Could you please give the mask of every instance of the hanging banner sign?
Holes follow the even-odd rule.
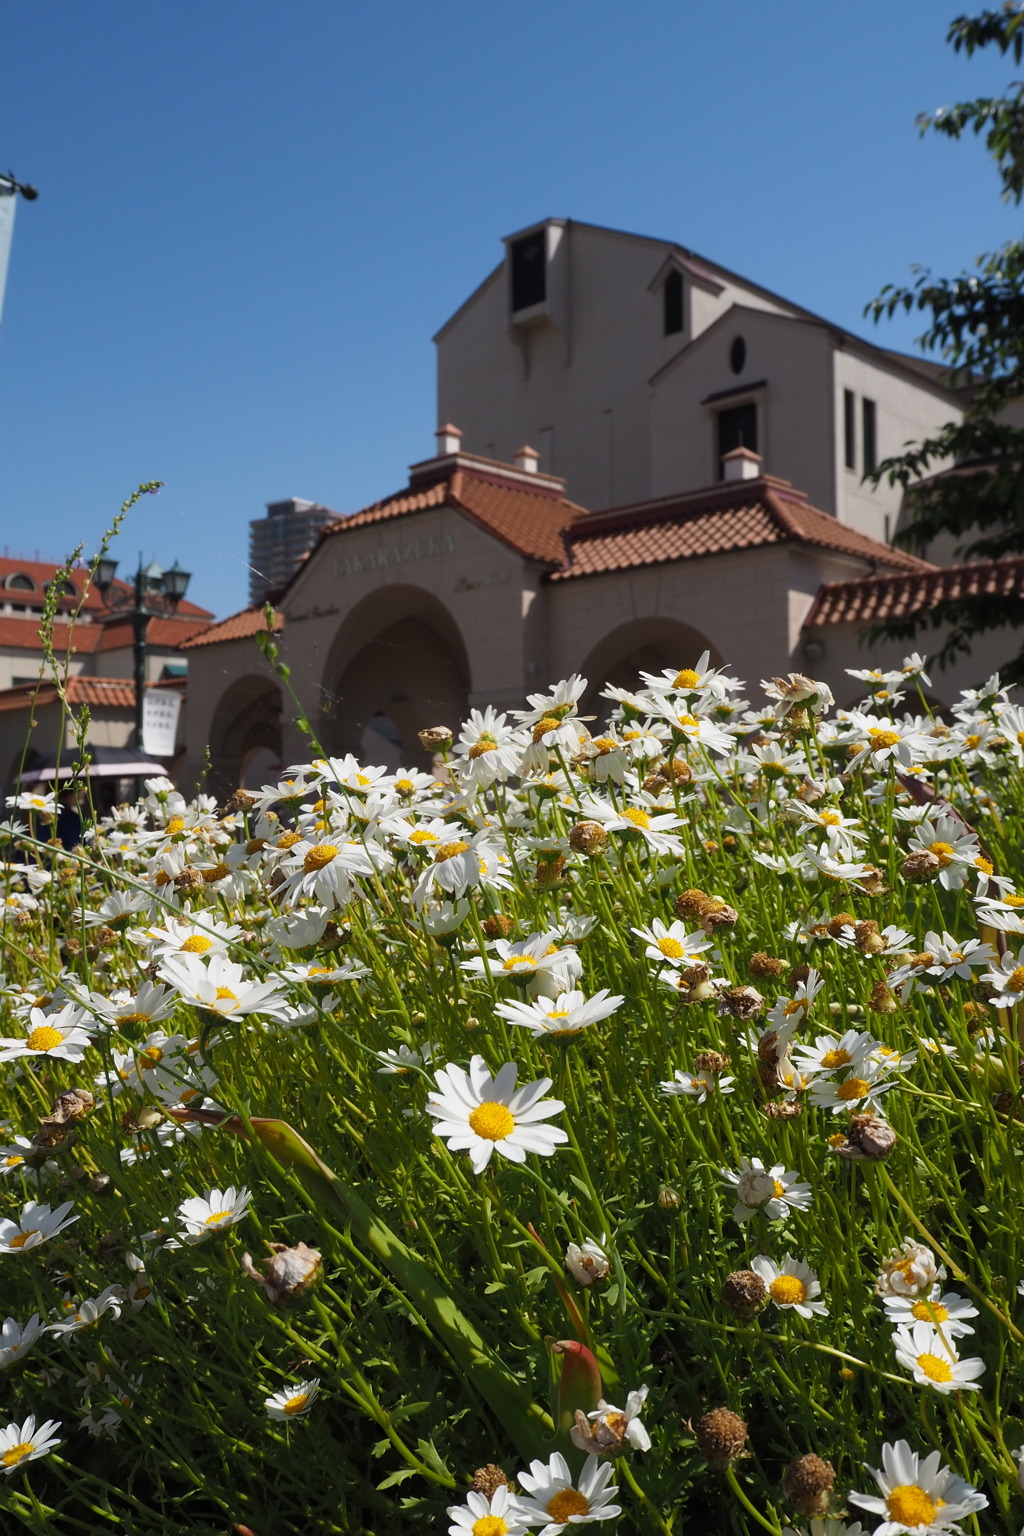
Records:
[[[15,189],[0,182],[0,316],[2,316],[3,302],[13,227],[16,198]]]
[[[174,757],[175,743],[182,701],[182,694],[174,689],[150,689],[146,690],[143,706],[143,729],[142,752],[160,757]]]

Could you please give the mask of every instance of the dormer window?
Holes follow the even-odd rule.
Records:
[[[664,332],[665,336],[681,333],[684,328],[684,294],[682,273],[676,268],[668,273],[663,285],[663,308]]]
[[[511,310],[515,313],[545,302],[547,295],[546,229],[540,228],[512,242],[510,248]]]
[[[35,583],[27,573],[12,573],[5,578],[4,585],[8,590],[35,591],[36,587]]]

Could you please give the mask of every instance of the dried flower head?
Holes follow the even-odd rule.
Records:
[[[711,1466],[722,1468],[743,1456],[748,1436],[748,1426],[742,1418],[725,1407],[712,1410],[703,1416],[693,1428],[699,1451]]]
[[[575,825],[569,835],[569,843],[573,851],[590,856],[595,856],[603,851],[608,842],[608,832],[601,823],[591,820],[585,820]]]
[[[475,1470],[471,1486],[471,1491],[482,1494],[491,1499],[499,1487],[511,1488],[512,1484],[501,1468],[492,1463]]]
[[[803,1112],[803,1104],[797,1100],[772,1100],[764,1105],[764,1113],[768,1118],[782,1120],[798,1118]]]
[[[294,1248],[281,1243],[267,1243],[271,1256],[265,1262],[262,1274],[255,1266],[248,1253],[244,1254],[241,1261],[244,1272],[259,1283],[272,1303],[279,1306],[291,1304],[305,1297],[323,1278],[323,1266],[321,1254],[300,1241]]]
[[[892,1251],[884,1261],[876,1286],[876,1292],[880,1295],[895,1295],[916,1297],[926,1294],[937,1281],[945,1278],[946,1268],[938,1263],[934,1254],[928,1247],[912,1239],[906,1239],[899,1248]]]
[[[443,751],[451,746],[453,738],[452,730],[442,725],[421,730],[418,734],[421,745],[427,751]]]
[[[730,1016],[744,1022],[750,1022],[757,1018],[763,1008],[765,999],[753,986],[740,986],[719,992],[717,1003],[717,1009],[720,1016]]]
[[[739,1270],[729,1274],[723,1282],[720,1293],[720,1299],[725,1307],[736,1316],[743,1318],[750,1318],[763,1308],[767,1300],[767,1290],[764,1280],[752,1270]]]
[[[681,893],[676,900],[674,908],[676,914],[691,920],[697,921],[701,920],[706,909],[713,904],[713,899],[700,889],[690,888]]]
[[[481,926],[484,933],[490,939],[508,938],[512,933],[516,925],[514,919],[504,914],[496,913],[484,920]]]
[[[808,1453],[791,1463],[787,1468],[783,1478],[783,1491],[788,1501],[799,1513],[814,1517],[825,1516],[829,1506],[831,1491],[836,1475],[833,1465],[812,1453]]]
[[[941,867],[941,862],[937,855],[927,850],[922,850],[907,854],[900,866],[902,875],[910,882],[919,883],[927,882],[937,875]]]
[[[786,962],[779,958],[771,956],[764,952],[759,951],[752,954],[748,961],[748,972],[754,979],[776,979],[780,977],[786,968]]]
[[[724,1072],[731,1064],[731,1057],[727,1054],[717,1051],[709,1050],[696,1053],[694,1059],[695,1070],[699,1071]]]
[[[846,1137],[840,1139],[840,1143],[832,1148],[839,1156],[854,1160],[882,1159],[888,1157],[898,1140],[898,1136],[886,1120],[871,1114],[854,1114],[851,1118]]]

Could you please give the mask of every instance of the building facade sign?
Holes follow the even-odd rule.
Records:
[[[365,552],[337,556],[334,563],[334,574],[338,576],[356,575],[368,571],[387,569],[406,564],[415,564],[444,554],[455,553],[456,543],[451,532],[406,540],[388,545],[381,545]]]

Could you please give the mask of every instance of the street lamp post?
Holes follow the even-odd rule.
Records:
[[[166,571],[154,562],[143,569],[141,555],[132,586],[113,584],[118,562],[105,556],[95,561],[95,581],[108,611],[122,615],[131,620],[133,637],[133,667],[135,690],[135,749],[143,752],[144,706],[146,680],[147,634],[150,618],[174,613],[186,591],[191,576],[176,563]]]

